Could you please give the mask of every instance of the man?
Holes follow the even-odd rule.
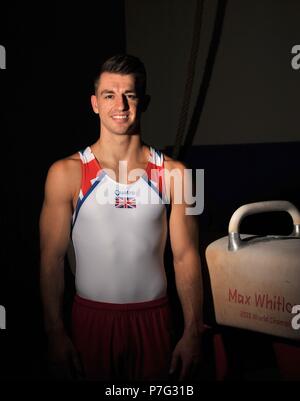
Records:
[[[100,135],[96,142],[79,153],[55,162],[49,170],[45,187],[45,197],[40,219],[41,257],[41,290],[50,357],[63,374],[90,379],[111,380],[123,379],[132,380],[165,380],[176,371],[180,380],[186,379],[199,362],[202,330],[202,284],[195,217],[186,214],[185,202],[175,202],[175,191],[181,191],[184,182],[178,186],[170,173],[175,170],[183,177],[184,165],[141,143],[141,113],[146,110],[149,98],[146,94],[146,72],[140,60],[130,55],[117,55],[104,63],[95,82],[95,93],[91,98],[92,108],[100,119]],[[163,256],[168,226],[173,254],[176,284],[184,316],[184,333],[174,349],[172,342],[170,313],[166,293],[166,277],[163,262]],[[64,284],[64,259],[71,235],[76,257],[76,293],[72,314],[72,341],[68,336],[63,324],[62,307]],[[166,207],[171,207],[169,223],[167,219]]]

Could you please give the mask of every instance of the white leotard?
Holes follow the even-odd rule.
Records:
[[[166,278],[163,259],[167,232],[167,220],[166,205],[168,201],[166,197],[163,175],[164,155],[151,147],[146,173],[132,184],[121,184],[112,179],[102,168],[92,152],[91,148],[87,147],[83,152],[79,152],[82,163],[82,184],[76,209],[73,216],[72,239],[74,247],[76,260],[76,287],[78,295],[89,300],[116,303],[127,303],[147,301],[160,298],[166,295]]]

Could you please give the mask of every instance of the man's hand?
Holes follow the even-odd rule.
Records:
[[[198,371],[202,360],[201,339],[201,334],[197,334],[186,333],[179,341],[176,346],[173,352],[170,370],[170,375],[177,373],[175,377],[179,377],[179,381],[181,381],[194,378]]]
[[[48,358],[51,375],[56,379],[65,380],[82,380],[84,376],[83,368],[78,354],[71,340],[64,331],[60,331],[53,333],[49,334],[48,341]]]

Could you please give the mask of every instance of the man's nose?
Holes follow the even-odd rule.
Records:
[[[117,105],[116,105],[118,110],[128,110],[129,106],[128,108],[128,104],[127,97],[124,95],[120,95],[122,96],[117,97]]]

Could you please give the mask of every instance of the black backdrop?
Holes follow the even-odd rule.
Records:
[[[7,53],[7,70],[0,70],[0,128],[2,145],[1,164],[1,233],[0,304],[5,306],[7,313],[7,330],[0,330],[0,378],[47,378],[43,362],[45,343],[43,332],[38,283],[39,258],[38,237],[38,219],[42,202],[44,182],[48,168],[53,161],[72,153],[98,137],[98,123],[89,106],[89,97],[93,88],[93,78],[97,68],[104,59],[115,53],[126,50],[125,36],[124,5],[122,0],[90,3],[55,4],[48,2],[33,4],[14,2],[0,6],[0,44],[5,46]],[[287,144],[265,144],[195,147],[189,151],[186,162],[192,167],[205,169],[205,207],[200,219],[201,256],[204,262],[205,245],[226,234],[228,221],[235,209],[243,203],[280,198],[290,200],[300,207],[299,188],[299,142]],[[246,232],[260,233],[262,225],[287,234],[289,227],[285,216],[279,216],[277,220],[256,218],[244,226]],[[209,279],[206,274],[206,314],[208,323],[213,323],[213,314],[209,288]],[[249,353],[255,358],[266,343],[256,336]]]
[[[43,335],[38,283],[39,256],[38,235],[38,220],[42,202],[44,182],[48,168],[53,161],[70,154],[96,139],[98,135],[98,123],[89,105],[89,99],[93,86],[93,79],[98,66],[110,55],[125,51],[124,5],[122,0],[92,2],[40,2],[36,4],[25,2],[8,2],[0,5],[0,44],[6,48],[6,70],[0,70],[0,128],[2,145],[1,166],[2,189],[1,198],[1,238],[0,304],[5,306],[7,319],[6,330],[0,330],[0,378],[35,378],[44,377],[43,364],[44,339]]]

